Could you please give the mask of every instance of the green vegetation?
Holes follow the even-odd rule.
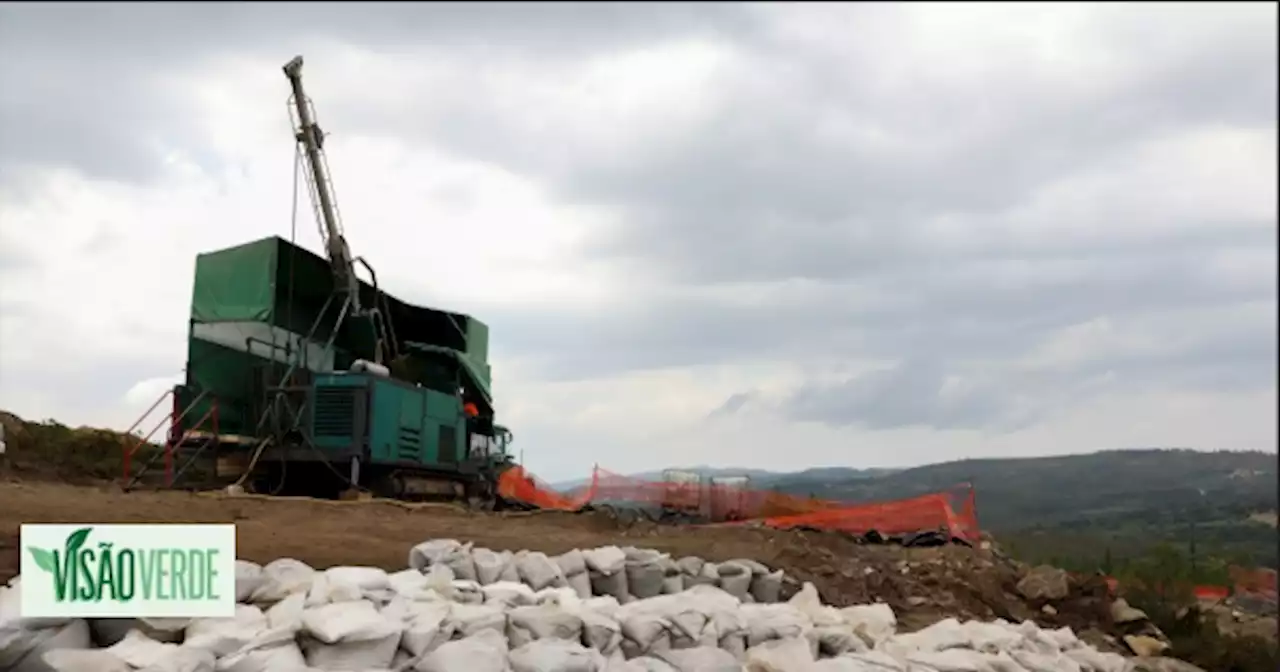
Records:
[[[1113,563],[1140,556],[1160,544],[1172,544],[1192,557],[1217,556],[1245,566],[1278,566],[1276,526],[1250,519],[1251,514],[1277,510],[1276,454],[1257,452],[1204,452],[1178,449],[1106,451],[1083,455],[1040,458],[968,460],[925,466],[870,478],[814,478],[801,474],[777,476],[769,485],[789,494],[859,502],[891,500],[950,489],[967,482],[975,485],[977,513],[982,526],[1029,560],[1075,569],[1096,569],[1109,551]]]
[[[72,483],[97,480],[120,479],[124,445],[137,446],[141,439],[108,430],[88,428],[72,428],[51,420],[40,422],[25,421],[11,414],[0,412],[0,420],[5,430],[7,468],[20,475],[37,475]],[[149,459],[160,448],[152,444],[142,444],[131,458],[139,465]]]
[[[1119,581],[1123,595],[1131,605],[1145,611],[1152,623],[1165,633],[1173,647],[1169,655],[1195,664],[1207,670],[1221,670],[1225,672],[1272,672],[1280,667],[1280,653],[1275,640],[1253,635],[1224,633],[1211,615],[1203,615],[1196,609],[1187,607],[1195,603],[1190,588],[1195,585],[1226,583],[1227,559],[1204,555],[1197,559],[1168,544],[1158,544],[1144,554],[1130,559],[1113,568],[1112,573]]]

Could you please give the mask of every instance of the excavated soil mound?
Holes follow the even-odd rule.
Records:
[[[962,546],[907,548],[861,544],[844,536],[815,532],[789,532],[743,527],[675,527],[644,523],[622,526],[603,515],[546,512],[491,514],[473,513],[456,506],[391,502],[334,502],[300,498],[232,497],[211,493],[155,492],[122,493],[112,486],[85,487],[41,482],[0,482],[0,582],[16,574],[19,566],[18,532],[20,523],[235,522],[239,557],[262,563],[281,557],[294,557],[313,566],[366,565],[392,570],[404,567],[406,548],[427,538],[457,538],[497,550],[531,549],[558,555],[571,549],[612,544],[630,544],[653,548],[676,556],[693,555],[716,561],[748,557],[785,571],[794,580],[813,582],[827,603],[841,605],[882,601],[893,607],[905,629],[918,629],[944,618],[1032,620],[1049,627],[1069,626],[1097,647],[1115,651],[1114,641],[1102,633],[1117,634],[1109,621],[1105,584],[1096,580],[1081,580],[1061,574],[1025,581],[1030,569],[989,550]]]

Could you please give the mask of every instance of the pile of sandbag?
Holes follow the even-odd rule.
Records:
[[[786,577],[782,571],[772,571],[761,563],[746,558],[716,564],[693,556],[673,560],[669,555],[649,549],[609,546],[587,550],[573,550],[553,558],[541,552],[522,551],[515,553],[473,547],[455,540],[430,540],[414,547],[409,554],[409,568],[431,575],[435,581],[458,580],[474,582],[483,587],[498,583],[522,582],[534,590],[567,587],[584,599],[596,596],[611,596],[623,604],[666,594],[677,594],[692,586],[707,585],[716,586],[746,602],[771,603],[779,600]]]
[[[543,554],[494,552],[449,540],[432,540],[411,549],[408,569],[393,573],[366,567],[336,567],[318,570],[291,558],[260,565],[237,561],[237,606],[234,618],[137,620],[22,619],[17,610],[18,579],[0,591],[0,669],[21,672],[715,672],[719,671],[786,672],[874,670],[878,672],[1120,672],[1129,668],[1123,657],[1100,653],[1079,641],[1069,629],[1042,630],[1030,622],[1021,624],[944,621],[916,633],[897,634],[895,613],[884,603],[838,608],[822,604],[815,588],[808,583],[787,602],[775,602],[779,574],[754,563],[673,562],[655,551],[609,547],[549,557]]]

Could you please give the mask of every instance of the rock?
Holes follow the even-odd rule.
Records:
[[[906,601],[909,606],[914,607],[918,607],[923,605],[928,602],[927,598],[916,596],[911,596],[913,597],[908,597]]]
[[[1144,612],[1129,605],[1124,598],[1118,598],[1111,604],[1110,611],[1113,622],[1117,624],[1123,624],[1144,621],[1148,621],[1148,615]]]
[[[1161,657],[1139,657],[1132,659],[1133,672],[1207,672],[1200,667],[1177,659]]]
[[[1143,657],[1159,657],[1171,648],[1168,644],[1153,637],[1142,635],[1126,635],[1122,639],[1128,647],[1136,656]]]
[[[1045,604],[1042,608],[1042,613],[1049,616],[1056,616],[1058,613],[1057,609],[1050,604]]]
[[[1017,584],[1017,591],[1030,600],[1059,600],[1065,598],[1069,592],[1068,575],[1064,570],[1045,565],[1041,565],[1029,571]]]

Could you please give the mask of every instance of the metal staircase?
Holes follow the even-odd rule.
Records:
[[[194,422],[189,424],[185,422],[199,403],[209,396],[207,391],[201,392],[182,409],[179,404],[181,386],[176,386],[164,392],[125,433],[129,438],[122,444],[122,488],[127,491],[140,486],[174,488],[208,448],[219,443],[217,399],[212,399],[208,409]],[[160,418],[146,434],[135,433],[153,416],[166,400],[171,401],[171,410]],[[157,447],[153,442],[156,433],[168,426],[163,445]],[[159,462],[163,462],[163,475],[155,474],[153,469]],[[140,463],[135,471],[135,461]]]

